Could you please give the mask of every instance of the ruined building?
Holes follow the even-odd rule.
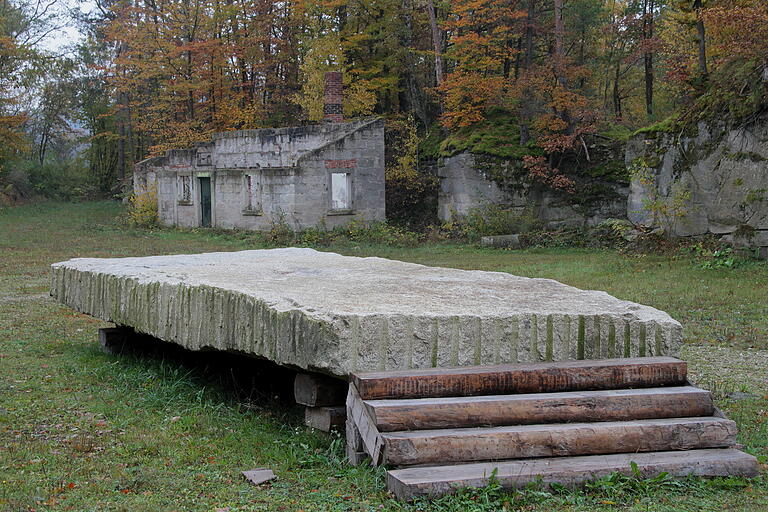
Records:
[[[340,72],[330,72],[325,75],[324,124],[271,129],[246,130],[216,133],[210,142],[201,143],[192,148],[168,150],[164,156],[150,158],[136,164],[133,181],[134,192],[140,193],[151,187],[157,187],[159,218],[163,225],[188,227],[209,226],[258,230],[268,229],[276,223],[284,222],[293,229],[300,229],[324,223],[329,229],[355,220],[374,221],[385,220],[384,123],[379,118],[344,122],[342,116],[342,77]]]

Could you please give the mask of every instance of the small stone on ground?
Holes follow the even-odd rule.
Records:
[[[242,472],[243,476],[249,481],[255,485],[259,485],[277,477],[272,470],[265,468],[257,468],[252,470]]]

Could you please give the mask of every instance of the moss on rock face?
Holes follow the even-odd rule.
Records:
[[[521,160],[525,156],[542,156],[544,152],[532,142],[522,145],[520,143],[519,120],[508,112],[499,110],[490,113],[482,123],[453,132],[443,139],[438,148],[438,157],[449,157],[464,152],[493,156],[507,160]]]
[[[420,144],[420,155],[422,159],[449,157],[465,152],[475,155],[493,178],[519,178],[522,173],[520,164],[525,156],[544,156],[546,152],[533,141],[520,145],[519,119],[514,115],[502,110],[496,110],[487,116],[483,122],[454,132],[444,136],[437,130],[430,130]],[[627,129],[619,126],[612,126],[595,136],[585,135],[583,146],[577,148],[573,155],[568,155],[559,161],[558,168],[570,176],[606,180],[624,184],[628,183],[629,176],[623,163],[623,144],[632,133]],[[514,176],[509,176],[510,169]]]
[[[678,121],[679,114],[676,113],[654,124],[639,129],[634,132],[633,136],[644,135],[649,135],[656,136],[662,134],[666,134],[675,132],[679,128]]]
[[[555,156],[550,164],[576,184],[574,193],[558,190],[534,180],[523,164],[526,156],[547,156],[544,150],[533,141],[520,145],[519,117],[507,111],[497,110],[487,116],[482,123],[446,134],[436,129],[430,130],[422,139],[420,147],[420,157],[422,161],[446,159],[462,154],[472,155],[471,164],[475,171],[485,179],[494,182],[502,192],[518,196],[518,200],[540,201],[542,191],[565,207],[575,208],[613,205],[623,194],[623,187],[629,186],[630,176],[624,161],[625,139],[632,133],[629,129],[620,125],[606,126],[598,133],[580,135],[574,149]]]
[[[588,168],[584,171],[586,175],[592,178],[618,183],[624,185],[628,185],[630,180],[629,173],[623,160],[612,159],[598,164],[593,167]]]
[[[501,189],[513,192],[518,192],[524,190],[526,183],[527,173],[522,164],[522,159],[506,159],[501,157],[485,154],[475,154],[475,168],[498,185]]]
[[[756,163],[764,162],[768,160],[758,153],[741,151],[734,152],[730,152],[726,151],[723,156],[728,159],[736,161],[750,161]]]

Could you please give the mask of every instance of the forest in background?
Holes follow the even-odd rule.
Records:
[[[418,207],[434,184],[434,159],[466,149],[516,161],[529,182],[573,194],[573,172],[566,163],[587,157],[594,138],[621,143],[639,128],[655,124],[657,130],[706,118],[747,123],[768,106],[768,5],[762,0],[102,0],[69,14],[85,39],[56,53],[39,44],[62,20],[50,10],[54,0],[1,0],[0,23],[0,202],[13,203],[36,195],[72,199],[121,196],[134,163],[150,155],[208,139],[213,132],[312,123],[322,118],[322,76],[331,69],[345,72],[345,118],[378,115],[387,118],[387,186],[400,215]]]

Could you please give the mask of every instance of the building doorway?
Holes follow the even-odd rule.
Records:
[[[212,205],[211,182],[210,177],[199,177],[200,190],[201,226],[203,227],[211,227],[212,219]]]

